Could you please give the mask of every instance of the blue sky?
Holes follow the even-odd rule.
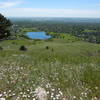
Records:
[[[0,0],[0,13],[4,14],[5,16],[18,17],[82,17],[99,18],[100,16],[100,0]]]

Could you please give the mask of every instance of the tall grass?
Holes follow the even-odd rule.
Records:
[[[23,40],[25,41],[21,40],[18,41],[15,40],[11,41],[5,41],[0,44],[3,48],[3,49],[0,53],[0,98],[4,98],[7,100],[37,100],[37,98],[35,90],[39,87],[40,87],[46,90],[48,100],[99,100],[100,98],[100,59],[99,55],[100,45],[93,44],[82,42],[67,43],[64,41],[60,42],[57,42],[57,40],[49,41],[47,42],[43,41]],[[28,51],[24,52],[19,50],[20,45],[25,45],[28,49]],[[11,43],[16,41],[16,45]],[[50,47],[48,48],[50,49],[46,49],[46,46]],[[53,47],[53,51],[52,53],[52,49]]]

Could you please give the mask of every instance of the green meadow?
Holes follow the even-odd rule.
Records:
[[[43,87],[47,92],[47,94],[48,100],[100,100],[100,44],[91,43],[82,41],[80,40],[74,41],[70,39],[69,40],[70,35],[67,39],[55,38],[47,40],[34,40],[28,39],[22,38],[24,39],[9,40],[1,41],[0,44],[0,97],[6,98],[6,100],[37,100],[34,90],[38,87]],[[23,46],[27,49],[21,51],[20,47]]]

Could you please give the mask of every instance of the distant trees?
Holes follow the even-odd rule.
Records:
[[[84,22],[74,22],[60,21],[52,20],[48,21],[42,20],[44,21],[40,20],[41,21],[33,20],[32,18],[32,21],[29,17],[29,19],[24,19],[20,18],[22,19],[11,19],[15,26],[16,25],[17,25],[17,29],[20,28],[18,29],[23,28],[34,28],[38,30],[44,31],[50,34],[50,36],[51,34],[53,38],[60,38],[64,39],[67,37],[63,36],[60,36],[59,33],[70,34],[77,37],[82,39],[82,40],[94,43],[100,43],[100,22],[96,23]]]
[[[9,35],[10,37],[10,32],[9,27],[13,24],[11,24],[10,20],[9,20],[1,14],[0,15],[0,39],[3,39],[8,37]]]

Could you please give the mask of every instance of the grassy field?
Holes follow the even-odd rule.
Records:
[[[68,41],[62,39],[42,40],[34,40],[25,39],[21,40],[8,40],[0,42],[0,47],[2,47],[0,50],[0,98],[7,98],[4,100],[37,100],[35,92],[34,92],[36,88],[41,87],[45,89],[47,93],[48,99],[49,100],[100,100],[100,45],[98,44],[94,44],[86,42],[79,41],[73,42],[66,42]],[[23,45],[28,49],[26,51],[22,51],[18,48]]]

